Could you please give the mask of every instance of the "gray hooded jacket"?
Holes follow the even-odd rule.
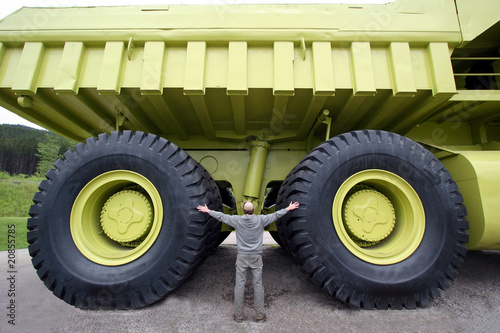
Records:
[[[285,208],[274,213],[266,215],[229,215],[219,212],[210,210],[209,215],[222,222],[234,228],[236,232],[237,244],[238,253],[249,254],[262,254],[263,238],[263,233],[265,227],[286,214],[289,211]]]

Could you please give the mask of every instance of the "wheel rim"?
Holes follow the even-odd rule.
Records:
[[[384,170],[372,169],[358,172],[347,179],[340,187],[335,195],[332,207],[332,214],[334,227],[341,241],[348,250],[357,257],[367,262],[379,265],[388,265],[402,261],[410,256],[418,247],[423,237],[425,229],[425,215],[423,206],[419,197],[410,184],[396,174]]]
[[[143,255],[155,242],[161,229],[163,217],[163,208],[160,196],[154,185],[140,174],[125,170],[117,170],[102,174],[91,180],[81,191],[76,198],[71,211],[70,226],[73,241],[81,253],[91,261],[108,266],[118,266],[134,261]]]

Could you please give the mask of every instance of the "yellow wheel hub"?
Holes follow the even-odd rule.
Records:
[[[370,189],[358,191],[351,195],[344,206],[344,224],[352,238],[361,241],[357,244],[375,243],[380,241],[390,235],[394,227],[396,218],[393,205],[387,197],[378,191]]]
[[[419,246],[425,232],[425,214],[423,206],[418,195],[410,184],[396,174],[384,170],[372,169],[358,172],[346,180],[339,188],[334,198],[332,209],[332,216],[335,230],[344,246],[353,254],[364,261],[379,265],[387,265],[399,262],[409,257]]]
[[[152,224],[152,207],[147,197],[139,192],[130,190],[123,190],[110,197],[105,204],[101,212],[101,225],[106,235],[110,238],[122,244],[139,240],[148,233]]]
[[[144,255],[157,239],[161,229],[163,217],[163,207],[160,195],[152,183],[142,175],[131,171],[123,170],[115,170],[100,175],[90,181],[80,192],[74,202],[70,219],[70,228],[73,240],[80,252],[90,260],[99,264],[109,266],[116,266],[126,264],[135,260]]]

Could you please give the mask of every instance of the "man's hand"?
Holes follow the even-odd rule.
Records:
[[[206,204],[203,206],[200,205],[197,207],[198,211],[205,213],[209,213],[210,211],[210,210],[207,206]]]
[[[297,202],[294,203],[290,202],[290,204],[286,209],[289,211],[296,209],[299,207],[299,203]]]

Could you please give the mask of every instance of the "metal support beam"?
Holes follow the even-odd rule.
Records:
[[[134,99],[132,95],[123,91],[118,95],[116,96],[117,100],[112,105],[117,108],[125,115],[126,119],[130,121],[136,128],[146,132],[155,133],[161,133],[160,129],[147,117],[146,113],[141,108],[140,104]]]
[[[0,66],[2,65],[6,51],[6,47],[5,44],[0,42]]]
[[[454,102],[448,105],[448,102],[445,107],[439,109],[437,113],[439,113],[443,115],[441,120],[437,122],[440,124],[449,121],[468,121],[471,117],[473,112],[479,107],[486,102],[482,101],[462,101],[460,102]]]
[[[473,143],[474,144],[485,144],[489,142],[487,132],[487,123],[489,122],[482,120],[477,120],[479,121],[474,121],[470,123],[471,132]]]
[[[267,157],[269,152],[270,146],[266,141],[256,140],[251,143],[251,152],[243,194],[244,197],[250,199],[256,199],[260,197],[261,190],[263,179],[264,174],[266,166]]]
[[[23,94],[28,95],[32,95],[36,94],[38,87],[37,85],[41,70],[46,48],[43,43],[35,42],[28,43],[25,43],[14,80],[12,84],[12,90],[19,95]]]
[[[353,42],[351,45],[351,54],[352,68],[353,90],[355,96],[374,96],[376,93],[376,89],[373,65],[371,47],[369,42]]]
[[[321,124],[325,124],[327,126],[326,131],[325,137],[325,141],[329,139],[330,139],[331,134],[332,120],[330,116],[330,111],[325,109],[317,118],[315,123],[309,134],[309,136],[307,142],[307,151],[311,151],[312,149],[312,141],[315,133],[318,128]]]
[[[313,96],[335,96],[335,87],[333,66],[332,57],[332,50],[330,42],[312,42],[313,76],[314,79],[313,84]]]
[[[361,96],[356,97],[353,93],[343,105],[340,111],[337,112],[337,117],[333,125],[333,130],[334,134],[339,134],[349,130],[355,123],[358,119],[357,115],[359,114],[357,111],[363,104],[366,100],[367,97]]]
[[[274,43],[274,86],[273,93],[277,96],[292,96],[295,94],[294,79],[294,47],[293,42],[286,42],[278,41]]]
[[[156,42],[150,41],[145,43],[144,50],[143,70],[141,76],[141,94],[146,95],[161,95],[163,92],[163,82],[164,78],[163,71],[165,59],[165,42]]]
[[[116,131],[120,131],[123,124],[126,118],[124,114],[117,108],[115,108],[116,116],[116,127],[115,129]]]
[[[85,115],[88,115],[91,120],[91,124],[103,132],[111,131],[115,129],[115,124],[113,121],[113,119],[108,110],[104,109],[96,100],[93,94],[91,94],[88,90],[84,89],[80,89],[79,92],[74,97],[85,106],[90,111]]]
[[[188,131],[185,126],[174,111],[167,100],[165,95],[160,96],[148,96],[149,101],[151,102],[153,106],[166,124],[169,130],[169,132],[177,136],[180,140],[185,141],[189,139]]]
[[[392,93],[386,95],[383,99],[380,104],[376,103],[373,103],[373,106],[367,114],[356,124],[356,128],[378,128],[385,129],[385,126],[389,123],[395,118],[395,114],[398,107],[404,100],[404,97],[394,98]],[[381,95],[387,92],[382,92],[378,94]]]
[[[228,67],[227,90],[227,95],[248,95],[248,47],[246,42],[233,41],[229,43],[228,52]]]
[[[77,95],[79,91],[79,83],[85,51],[85,45],[81,42],[67,42],[64,47],[61,60],[59,66],[58,72],[54,86],[54,91],[58,94],[66,94]]]
[[[269,127],[273,134],[278,134],[282,132],[285,128],[287,124],[286,122],[287,116],[287,111],[289,96],[275,96],[271,119]]]
[[[316,116],[320,113],[324,106],[327,100],[327,96],[312,96],[311,100],[308,106],[308,108],[302,121],[299,129],[297,133],[297,140],[303,140],[307,136],[310,131],[316,120]]]
[[[433,89],[433,97],[450,97],[457,93],[450,56],[450,51],[447,43],[430,43],[427,48],[427,52],[429,61],[429,68]]]
[[[422,122],[424,119],[428,118],[432,111],[438,109],[440,105],[447,102],[448,98],[437,98],[427,95],[417,102],[412,105],[412,112],[408,114],[408,116],[401,120],[395,120],[393,124],[388,126],[387,130],[402,134],[406,134],[418,124]]]
[[[204,95],[189,95],[190,99],[199,121],[205,134],[209,140],[216,140],[216,133],[211,119],[208,105]]]
[[[122,86],[121,85],[122,70],[125,51],[125,46],[123,42],[107,42],[105,46],[97,89],[100,94],[109,94],[116,95],[120,94]]]
[[[227,90],[226,92],[228,96],[230,96],[233,114],[235,133],[239,135],[244,135],[246,132],[246,123],[245,98],[248,94],[248,47],[246,42],[240,42],[234,41],[229,43]]]
[[[392,42],[389,47],[389,53],[391,61],[391,70],[393,85],[393,92],[394,96],[412,97],[416,95],[417,92],[412,62],[409,43],[405,42]]]
[[[244,135],[246,132],[246,109],[245,102],[246,96],[231,95],[230,97],[233,113],[233,117],[234,123],[235,133],[239,135]]]
[[[206,42],[196,41],[190,41],[187,45],[186,67],[184,83],[184,91],[183,91],[185,95],[205,95],[205,79],[206,57]]]
[[[36,99],[34,100],[40,113],[44,114],[45,117],[53,119],[55,118],[59,119],[65,125],[64,128],[75,133],[74,135],[86,138],[91,137],[95,135],[94,127],[85,120],[75,114],[67,112],[67,110],[59,105],[56,100],[54,100],[55,95],[48,92],[39,91],[36,95]]]

